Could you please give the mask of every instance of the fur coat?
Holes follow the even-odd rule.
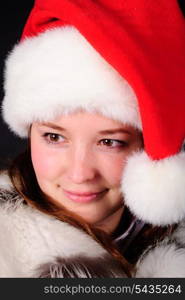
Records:
[[[66,277],[75,277],[79,278],[90,277],[125,277],[122,267],[100,245],[84,232],[68,224],[40,212],[24,204],[22,199],[12,187],[9,179],[6,174],[1,174],[0,177],[0,271],[0,277],[10,277],[14,278],[19,277],[57,277],[61,278]],[[162,242],[146,250],[137,262],[137,273],[133,276],[146,278],[157,277],[185,277],[185,222],[182,222],[172,236],[168,237]]]

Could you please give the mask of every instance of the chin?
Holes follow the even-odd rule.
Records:
[[[89,213],[85,213],[87,214],[75,212],[76,214],[82,218],[84,219],[82,220],[84,220],[91,225],[97,225],[103,221],[105,217],[101,216],[92,216],[91,214],[91,216],[89,215],[93,212]]]

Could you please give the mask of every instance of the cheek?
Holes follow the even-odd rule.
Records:
[[[33,143],[31,147],[31,153],[32,161],[35,172],[36,175],[39,181],[43,179],[49,179],[55,177],[57,173],[58,175],[59,169],[59,164],[57,159],[57,155],[55,155],[50,151],[49,151],[42,145],[36,145]]]
[[[122,176],[125,164],[126,158],[126,156],[124,155],[118,155],[118,157],[112,156],[114,157],[109,157],[109,159],[106,159],[102,160],[102,167],[101,165],[102,174],[106,180],[110,185],[111,186],[119,186]]]

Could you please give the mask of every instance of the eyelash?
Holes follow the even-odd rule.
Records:
[[[103,139],[99,141],[98,145],[101,145],[103,142],[103,146],[104,146],[111,149],[122,148],[128,146],[128,143],[122,140],[112,139]],[[62,143],[65,139],[66,138],[61,135],[54,133],[49,133],[47,132],[42,135],[44,139],[47,143],[52,144],[58,144],[60,143],[59,138],[62,138]],[[52,141],[51,139],[52,135],[55,138],[57,138],[57,141]],[[116,146],[112,146],[112,143],[116,143],[117,144]]]
[[[129,145],[128,144],[128,143],[122,140],[112,139],[102,139],[99,143],[99,145],[102,141],[104,144],[102,145],[111,149],[118,149],[123,148]],[[112,146],[112,143],[116,143],[117,144],[116,146]],[[111,146],[110,144],[111,142]]]
[[[50,144],[57,144],[61,142],[59,141],[52,141],[51,138],[52,136],[58,139],[61,137],[63,141],[65,138],[63,136],[55,133],[46,133],[48,132],[45,133],[42,135],[45,141]]]

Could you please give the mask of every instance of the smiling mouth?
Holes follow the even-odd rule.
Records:
[[[90,202],[94,200],[97,200],[104,196],[108,189],[107,189],[100,192],[86,192],[82,193],[78,192],[73,192],[65,190],[63,190],[64,194],[71,200],[78,203],[86,203]]]

